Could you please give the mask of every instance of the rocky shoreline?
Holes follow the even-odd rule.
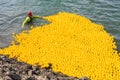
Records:
[[[40,66],[34,66],[27,64],[23,62],[19,62],[15,59],[11,59],[6,56],[0,55],[0,80],[89,80],[88,78],[84,77],[80,78],[80,79],[73,77],[68,76],[61,73],[58,73],[54,72],[50,69],[49,68],[41,69]]]

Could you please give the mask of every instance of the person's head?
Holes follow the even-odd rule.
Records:
[[[31,11],[28,11],[27,15],[30,17],[32,17],[32,15],[33,15]]]

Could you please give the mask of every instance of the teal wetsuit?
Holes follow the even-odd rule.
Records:
[[[40,16],[34,16],[30,17],[28,15],[24,21],[23,20],[22,26],[23,28],[25,24],[31,22],[33,18],[43,18]]]

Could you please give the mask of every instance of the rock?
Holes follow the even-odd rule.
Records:
[[[23,75],[27,74],[24,70],[22,73]]]
[[[5,67],[7,68],[4,68],[5,73],[6,72],[9,72],[10,71],[9,68]]]
[[[54,73],[49,72],[48,71],[46,75],[48,79],[56,79],[56,75],[52,74]]]
[[[2,61],[3,60],[0,56],[0,61]]]
[[[2,70],[4,69],[0,68],[0,74],[2,74]]]
[[[40,70],[36,70],[38,71],[35,71],[36,75],[39,75],[40,74]]]
[[[11,71],[11,74],[15,74],[15,71]]]
[[[33,77],[30,77],[25,80],[37,80]]]
[[[10,59],[5,59],[5,62],[10,63],[12,63],[12,60]]]
[[[35,66],[30,65],[23,62],[19,62],[15,59],[11,59],[8,57],[0,55],[0,80],[79,80],[81,79],[77,79],[73,77],[70,77],[61,73],[57,73],[53,71],[54,70],[47,68],[49,69],[45,68],[47,69],[41,69],[39,65]],[[50,68],[52,65],[49,65]]]
[[[41,69],[40,72],[40,74],[44,74],[45,72],[45,75],[48,71],[45,69]]]
[[[0,65],[4,64],[2,63],[4,62],[0,61]]]
[[[90,80],[88,77],[84,76],[79,79],[81,80]]]
[[[29,76],[31,76],[35,74],[35,71],[33,70],[29,70],[28,73]]]
[[[26,80],[30,77],[28,75],[21,75],[21,80]]]
[[[16,67],[13,69],[16,71],[18,71],[18,68]]]
[[[0,76],[0,80],[3,80],[2,76]]]
[[[10,74],[10,71],[9,71],[5,73],[6,76],[10,76],[11,72]]]
[[[21,76],[14,73],[15,74],[11,74],[10,77],[14,80],[21,80]]]
[[[39,70],[40,66],[38,65],[34,66],[32,66],[32,68],[34,71]]]
[[[27,70],[28,69],[32,69],[32,66],[30,65],[26,65]]]
[[[50,80],[46,77],[48,76],[39,76],[38,75],[37,80]]]
[[[2,62],[4,66],[10,66],[11,63],[8,63],[3,60]]]
[[[20,69],[22,71],[27,71],[27,66],[25,65],[23,66],[21,66]]]
[[[1,55],[0,56],[0,57],[2,60],[5,59],[5,56]]]
[[[48,80],[60,80],[60,79],[54,76],[50,76],[52,77],[48,77],[47,76]],[[63,78],[63,80],[64,80],[64,79]],[[69,79],[68,78],[68,80],[69,80]]]
[[[6,76],[2,79],[5,80],[13,80],[11,77],[7,76]]]

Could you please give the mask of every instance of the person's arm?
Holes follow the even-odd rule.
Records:
[[[30,19],[31,18],[27,17],[26,18],[23,22],[21,27],[23,28],[26,23],[30,21]]]
[[[41,16],[33,16],[33,18],[44,18]]]

